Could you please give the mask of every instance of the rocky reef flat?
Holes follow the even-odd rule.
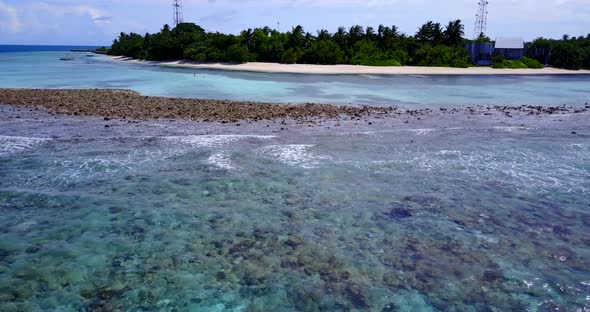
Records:
[[[40,107],[59,114],[101,116],[108,118],[154,119],[191,119],[205,121],[215,121],[226,122],[242,120],[259,120],[283,118],[302,119],[317,117],[322,118],[334,118],[342,115],[353,116],[363,116],[375,114],[385,114],[390,112],[392,108],[362,106],[362,107],[326,105],[318,104],[285,104],[222,100],[194,99],[143,96],[136,92],[127,90],[94,89],[82,90],[20,89],[0,89],[0,103],[20,105],[30,107]]]
[[[430,117],[459,115],[470,116],[498,116],[510,118],[517,116],[532,116],[587,113],[590,109],[590,104],[571,106],[562,105],[558,106],[524,105],[519,106],[505,105],[483,105],[428,108],[404,108],[393,105],[388,107],[374,106],[315,104],[311,103],[301,104],[261,103],[263,102],[144,96],[134,91],[126,90],[103,89],[0,89],[0,103],[36,109],[42,109],[54,114],[81,116],[98,116],[107,119],[176,119],[226,123],[242,121],[254,122],[265,120],[276,120],[285,119],[297,122],[303,122],[327,120],[360,120],[391,118],[401,118],[419,120]]]

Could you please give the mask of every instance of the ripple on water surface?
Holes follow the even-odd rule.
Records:
[[[453,131],[421,129],[348,135],[255,136],[251,135],[142,136],[137,138],[61,139],[48,143],[42,139],[0,137],[1,141],[17,146],[0,158],[0,310],[12,311],[366,311],[584,311],[590,308],[590,242],[587,236],[590,220],[588,193],[590,149],[582,137],[563,137],[562,132],[502,131],[495,129]]]
[[[0,135],[0,156],[10,155],[11,154],[20,152],[24,150],[29,149],[47,142],[52,140],[48,138],[36,138],[26,137],[10,136],[6,136]]]

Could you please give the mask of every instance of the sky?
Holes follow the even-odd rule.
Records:
[[[464,22],[466,37],[473,37],[475,21],[479,0],[387,0],[183,0],[185,22],[195,22],[210,31],[237,33],[243,29],[268,26],[286,31],[299,24],[307,31],[314,33],[321,28],[333,32],[340,26],[350,26],[358,24],[362,26],[395,25],[406,34],[414,34],[419,26],[430,20],[444,24],[451,20],[460,19]],[[152,33],[159,31],[164,23],[172,24],[172,0],[0,0],[0,44],[105,45],[109,45],[120,32]],[[564,34],[577,36],[590,34],[590,0],[489,0],[487,36],[493,37],[521,37],[528,41],[541,36],[548,38],[559,38]]]

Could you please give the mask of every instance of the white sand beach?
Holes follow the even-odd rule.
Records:
[[[472,75],[590,75],[590,70],[568,70],[548,67],[541,69],[496,69],[489,67],[479,67],[461,68],[439,67],[404,66],[396,67],[380,67],[353,65],[321,65],[299,64],[257,63],[230,64],[224,63],[204,63],[185,61],[164,61],[160,62],[152,61],[143,61],[125,57],[110,57],[112,60],[163,66],[202,69],[212,69],[254,72],[275,73],[310,74],[322,74],[345,75],[349,74],[362,75]]]

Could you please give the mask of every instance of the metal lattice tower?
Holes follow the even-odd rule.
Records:
[[[183,23],[182,0],[173,0],[173,7],[174,13],[173,17],[174,19],[174,25],[176,26],[181,23]]]
[[[487,10],[489,2],[485,0],[480,0],[478,3],[478,8],[479,6],[478,12],[476,16],[477,17],[475,25],[474,36],[476,40],[481,34],[485,35],[487,27],[487,18],[488,12]]]

